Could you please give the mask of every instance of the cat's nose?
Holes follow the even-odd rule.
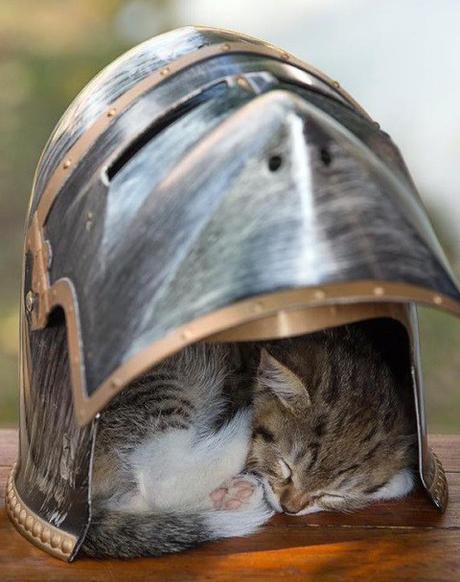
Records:
[[[286,513],[294,513],[291,508],[289,504],[286,504],[282,503],[280,504],[283,512]]]
[[[303,510],[303,504],[298,503],[294,500],[289,500],[280,503],[283,512],[290,514],[294,514],[298,513],[302,508]]]
[[[280,505],[282,509],[285,513],[295,514],[302,510],[306,504],[308,500],[306,494],[301,491],[299,491],[293,487],[285,489],[282,493],[280,497]]]

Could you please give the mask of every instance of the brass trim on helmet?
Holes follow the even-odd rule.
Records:
[[[15,471],[16,467],[14,466],[11,471],[7,483],[5,500],[6,502],[6,510],[10,519],[21,535],[22,535],[39,548],[47,552],[55,557],[68,562],[77,542],[77,538],[69,534],[50,524],[28,508],[19,495],[14,482]]]
[[[367,281],[325,285],[321,288],[311,287],[280,292],[256,297],[213,312],[178,328],[167,336],[152,343],[120,366],[97,388],[91,398],[86,395],[77,307],[70,280],[63,279],[56,282],[49,290],[52,306],[61,305],[66,313],[68,343],[74,403],[78,422],[82,425],[88,423],[119,392],[137,377],[167,357],[192,343],[215,336],[233,328],[258,321],[257,327],[263,330],[263,337],[285,337],[286,330],[290,327],[298,334],[325,327],[332,327],[346,322],[351,313],[353,322],[359,319],[358,311],[362,303],[402,303],[417,302],[439,307],[460,315],[460,305],[450,298],[427,289],[408,284]],[[363,320],[373,312],[368,304],[363,310]],[[254,332],[248,326],[246,339],[251,339]],[[396,306],[393,316],[399,319]],[[260,322],[264,318],[268,318],[266,324]],[[245,339],[241,332],[239,340]]]
[[[44,328],[47,324],[49,315],[55,307],[59,306],[63,308],[65,314],[67,331],[67,338],[72,385],[81,390],[82,366],[81,342],[78,303],[72,281],[67,278],[62,278],[50,286],[49,275],[49,262],[51,250],[48,242],[44,240],[43,230],[39,225],[37,212],[33,217],[26,243],[26,251],[31,252],[33,257],[31,284],[31,289],[25,291],[25,309],[30,314],[32,330]]]
[[[65,158],[50,177],[37,208],[38,221],[40,225],[44,224],[55,198],[65,182],[89,148],[119,114],[123,112],[138,97],[158,85],[167,78],[182,71],[191,66],[222,54],[251,54],[269,57],[292,65],[318,78],[324,82],[363,116],[370,120],[369,116],[361,107],[346,91],[341,88],[338,82],[334,81],[314,67],[278,48],[258,41],[260,44],[249,44],[245,42],[225,42],[202,47],[182,57],[155,71],[137,83],[109,105],[106,111],[81,136],[66,153]],[[254,42],[250,37],[245,37]]]
[[[432,449],[429,449],[431,460],[430,474],[429,477],[430,484],[427,491],[434,504],[440,512],[444,512],[446,509],[448,501],[448,486],[445,472],[439,459]]]
[[[25,242],[25,253],[30,252],[32,255],[32,264],[31,289],[27,290],[25,297],[25,310],[31,314],[32,328],[41,328],[46,325],[47,317],[50,310],[49,299],[49,275],[50,247],[44,239],[43,230],[39,222],[37,213],[35,213],[32,218],[31,224]]]
[[[228,329],[206,337],[206,341],[217,342],[259,341],[277,338],[287,338],[314,332],[329,328],[375,318],[386,317],[405,321],[404,314],[404,305],[396,303],[360,303],[356,304],[321,306],[288,310],[279,310],[275,314],[241,324]]]

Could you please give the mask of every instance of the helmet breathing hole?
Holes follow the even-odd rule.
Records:
[[[278,155],[274,155],[269,158],[268,163],[268,167],[271,172],[275,172],[276,171],[281,167],[282,163],[282,157]]]
[[[320,158],[323,163],[326,167],[330,165],[332,161],[332,157],[328,148],[324,147],[323,146],[320,150]]]

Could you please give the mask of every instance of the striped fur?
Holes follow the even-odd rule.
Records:
[[[324,331],[300,338],[272,342],[264,347],[258,374],[258,384],[255,399],[253,442],[247,468],[262,476],[270,502],[277,510],[298,515],[324,510],[351,511],[377,500],[405,496],[414,486],[413,470],[416,464],[416,435],[407,338],[401,325],[391,320],[376,320]]]
[[[201,344],[189,347],[160,365],[115,399],[101,418],[96,447],[93,480],[93,516],[84,546],[86,553],[95,556],[131,557],[145,555],[153,556],[185,549],[208,540],[251,533],[274,513],[265,502],[262,484],[248,475],[239,477],[253,493],[243,502],[232,498],[230,505],[218,509],[210,494],[221,487],[243,471],[250,444],[251,422],[250,391],[245,390],[247,383],[235,348]]]

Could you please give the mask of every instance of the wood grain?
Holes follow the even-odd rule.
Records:
[[[429,440],[446,468],[450,491],[450,500],[447,512],[443,516],[439,515],[420,490],[405,501],[380,504],[351,515],[321,514],[299,518],[278,516],[258,533],[248,538],[236,538],[209,544],[182,554],[162,558],[125,561],[108,560],[100,561],[82,558],[70,565],[49,557],[19,536],[6,517],[2,499],[0,503],[0,560],[2,581],[35,581],[90,580],[95,582],[109,580],[209,580],[224,581],[244,579],[269,581],[281,578],[288,580],[353,580],[358,578],[379,580],[456,581],[460,578],[460,436],[434,436]],[[0,431],[0,491],[3,497],[5,482],[9,468],[16,455],[17,440],[15,431]]]
[[[432,435],[429,439],[429,445],[433,448],[443,464],[445,471],[450,472],[460,472],[460,435]]]
[[[6,430],[0,430],[0,466],[12,466],[16,459],[17,452],[18,446],[18,431],[13,429],[8,429]]]

